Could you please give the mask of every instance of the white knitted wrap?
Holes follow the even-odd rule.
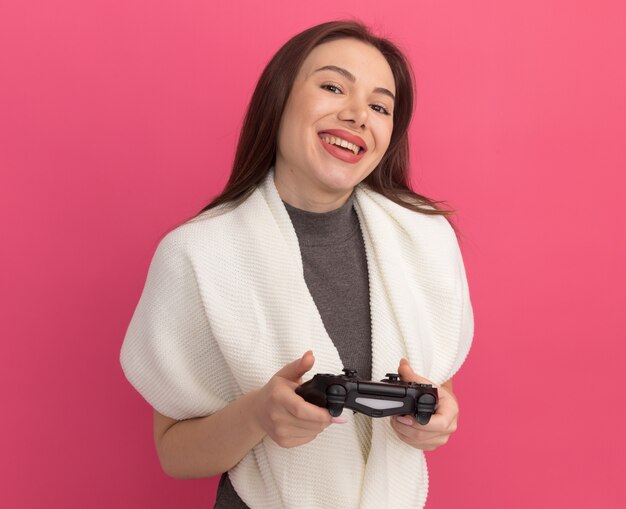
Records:
[[[121,363],[127,379],[158,412],[179,420],[210,415],[245,393],[264,385],[276,371],[311,348],[316,360],[313,370],[303,377],[306,381],[318,372],[341,373],[343,366],[305,283],[297,235],[275,186],[273,167],[264,181],[242,205],[229,210],[210,210],[168,234],[160,243],[151,263],[145,285],[121,349]],[[445,218],[413,212],[360,185],[355,190],[355,205],[364,237],[369,275],[372,341],[372,374],[375,381],[396,370],[400,359],[406,357],[415,371],[437,384],[447,381],[459,369],[469,350],[473,334],[473,317],[463,263],[455,234]],[[229,473],[238,494],[250,508],[335,509],[423,508],[429,484],[424,453],[400,441],[387,418],[373,419],[370,454],[366,462],[359,450],[363,439],[351,411],[346,411],[347,425],[331,425],[313,441],[297,448],[283,449],[266,436]]]

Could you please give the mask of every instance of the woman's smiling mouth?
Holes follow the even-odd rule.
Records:
[[[327,143],[336,145],[351,151],[356,155],[358,154],[361,149],[360,146],[354,144],[340,138],[337,138],[332,136],[328,136],[322,135],[321,139]]]
[[[330,129],[328,130],[323,130],[318,132],[318,135],[328,143],[335,144],[347,148],[352,151],[357,155],[361,152],[367,152],[367,146],[364,140],[358,136],[342,129]]]
[[[366,151],[359,146],[338,137],[328,135],[327,133],[320,133],[319,137],[322,145],[327,152],[336,158],[349,163],[356,163],[361,160]]]
[[[336,158],[352,164],[360,161],[363,156],[367,151],[367,147],[365,141],[360,137],[341,129],[331,129],[317,132],[322,144],[326,151]]]

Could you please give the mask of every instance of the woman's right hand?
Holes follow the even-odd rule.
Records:
[[[309,403],[295,393],[295,389],[301,384],[301,377],[313,367],[315,361],[312,351],[307,351],[302,357],[286,365],[273,376],[266,385],[260,388],[254,401],[253,415],[258,424],[266,434],[280,446],[286,448],[294,447],[308,443],[332,423],[346,423],[345,418],[331,418],[328,410]]]

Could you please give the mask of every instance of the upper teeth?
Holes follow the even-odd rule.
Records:
[[[356,156],[361,148],[359,146],[337,137],[331,136],[325,136],[321,138],[327,143],[334,144],[346,148],[350,149]]]

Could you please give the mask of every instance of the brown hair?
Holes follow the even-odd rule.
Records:
[[[413,89],[414,83],[413,72],[406,58],[395,44],[384,38],[375,36],[365,25],[357,21],[331,21],[314,26],[296,35],[284,44],[268,63],[260,77],[253,94],[242,127],[230,176],[223,191],[201,210],[198,215],[219,205],[230,204],[235,206],[244,201],[264,178],[276,159],[278,129],[285,106],[297,74],[304,60],[317,45],[337,39],[351,38],[370,44],[381,52],[391,67],[396,87],[392,135],[388,149],[377,166],[362,182],[371,189],[406,208],[426,214],[445,216],[454,228],[454,224],[447,218],[455,212],[437,207],[443,202],[432,200],[416,193],[409,186],[409,154],[408,129],[413,111],[414,98]]]

